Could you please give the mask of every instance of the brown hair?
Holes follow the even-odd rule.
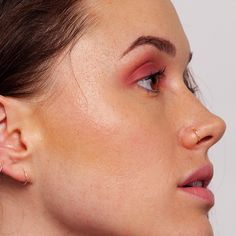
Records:
[[[88,15],[85,6],[84,1],[80,0],[0,0],[0,95],[18,97],[27,97],[39,91],[46,82],[42,78],[50,68],[51,59],[67,48],[74,39],[80,37],[83,33],[88,23]]]

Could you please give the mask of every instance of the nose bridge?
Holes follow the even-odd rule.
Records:
[[[203,146],[207,148],[211,147],[214,144],[222,137],[224,133],[226,128],[226,124],[221,118],[216,115],[211,113],[196,97],[192,96],[183,98],[182,103],[182,107],[180,117],[181,122],[182,120],[181,128],[179,133],[179,137],[182,145],[186,148],[191,148]]]

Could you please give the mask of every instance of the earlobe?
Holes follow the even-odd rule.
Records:
[[[21,127],[17,127],[13,124],[8,124],[9,120],[14,124],[14,117],[7,117],[11,115],[11,110],[15,108],[10,106],[11,104],[4,103],[4,98],[1,97],[0,100],[0,163],[1,173],[10,178],[16,181],[23,183],[29,182],[29,174],[28,176],[29,171],[26,170],[28,158],[29,158],[29,153],[27,149],[27,145],[24,142],[22,136]],[[7,109],[10,112],[7,115]],[[16,121],[16,126],[18,123]]]

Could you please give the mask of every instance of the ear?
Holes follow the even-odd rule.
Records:
[[[24,103],[18,102],[16,99],[0,96],[0,163],[2,171],[1,172],[6,176],[18,182],[24,183],[29,182],[30,177],[29,176],[30,170],[29,172],[30,153],[28,149],[26,140],[24,138],[24,127],[23,123],[24,119],[24,114],[26,111]]]

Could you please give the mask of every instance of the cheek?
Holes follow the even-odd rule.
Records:
[[[88,101],[86,109],[78,111],[77,105],[66,106],[61,112],[50,109],[50,114],[45,125],[50,132],[47,136],[44,149],[48,157],[45,162],[44,171],[45,178],[42,182],[43,196],[48,207],[55,216],[61,216],[62,220],[74,224],[79,221],[83,227],[94,225],[117,225],[117,228],[124,230],[123,226],[138,225],[145,219],[148,223],[153,218],[162,217],[157,212],[166,212],[166,206],[170,199],[166,183],[169,178],[170,163],[166,157],[166,147],[163,141],[168,138],[162,127],[155,128],[146,114],[136,110],[135,106],[131,109],[117,104],[114,108],[111,102],[97,98],[96,103]],[[139,113],[143,119],[137,118]],[[64,206],[68,206],[63,213]],[[76,104],[72,100],[70,104]]]

